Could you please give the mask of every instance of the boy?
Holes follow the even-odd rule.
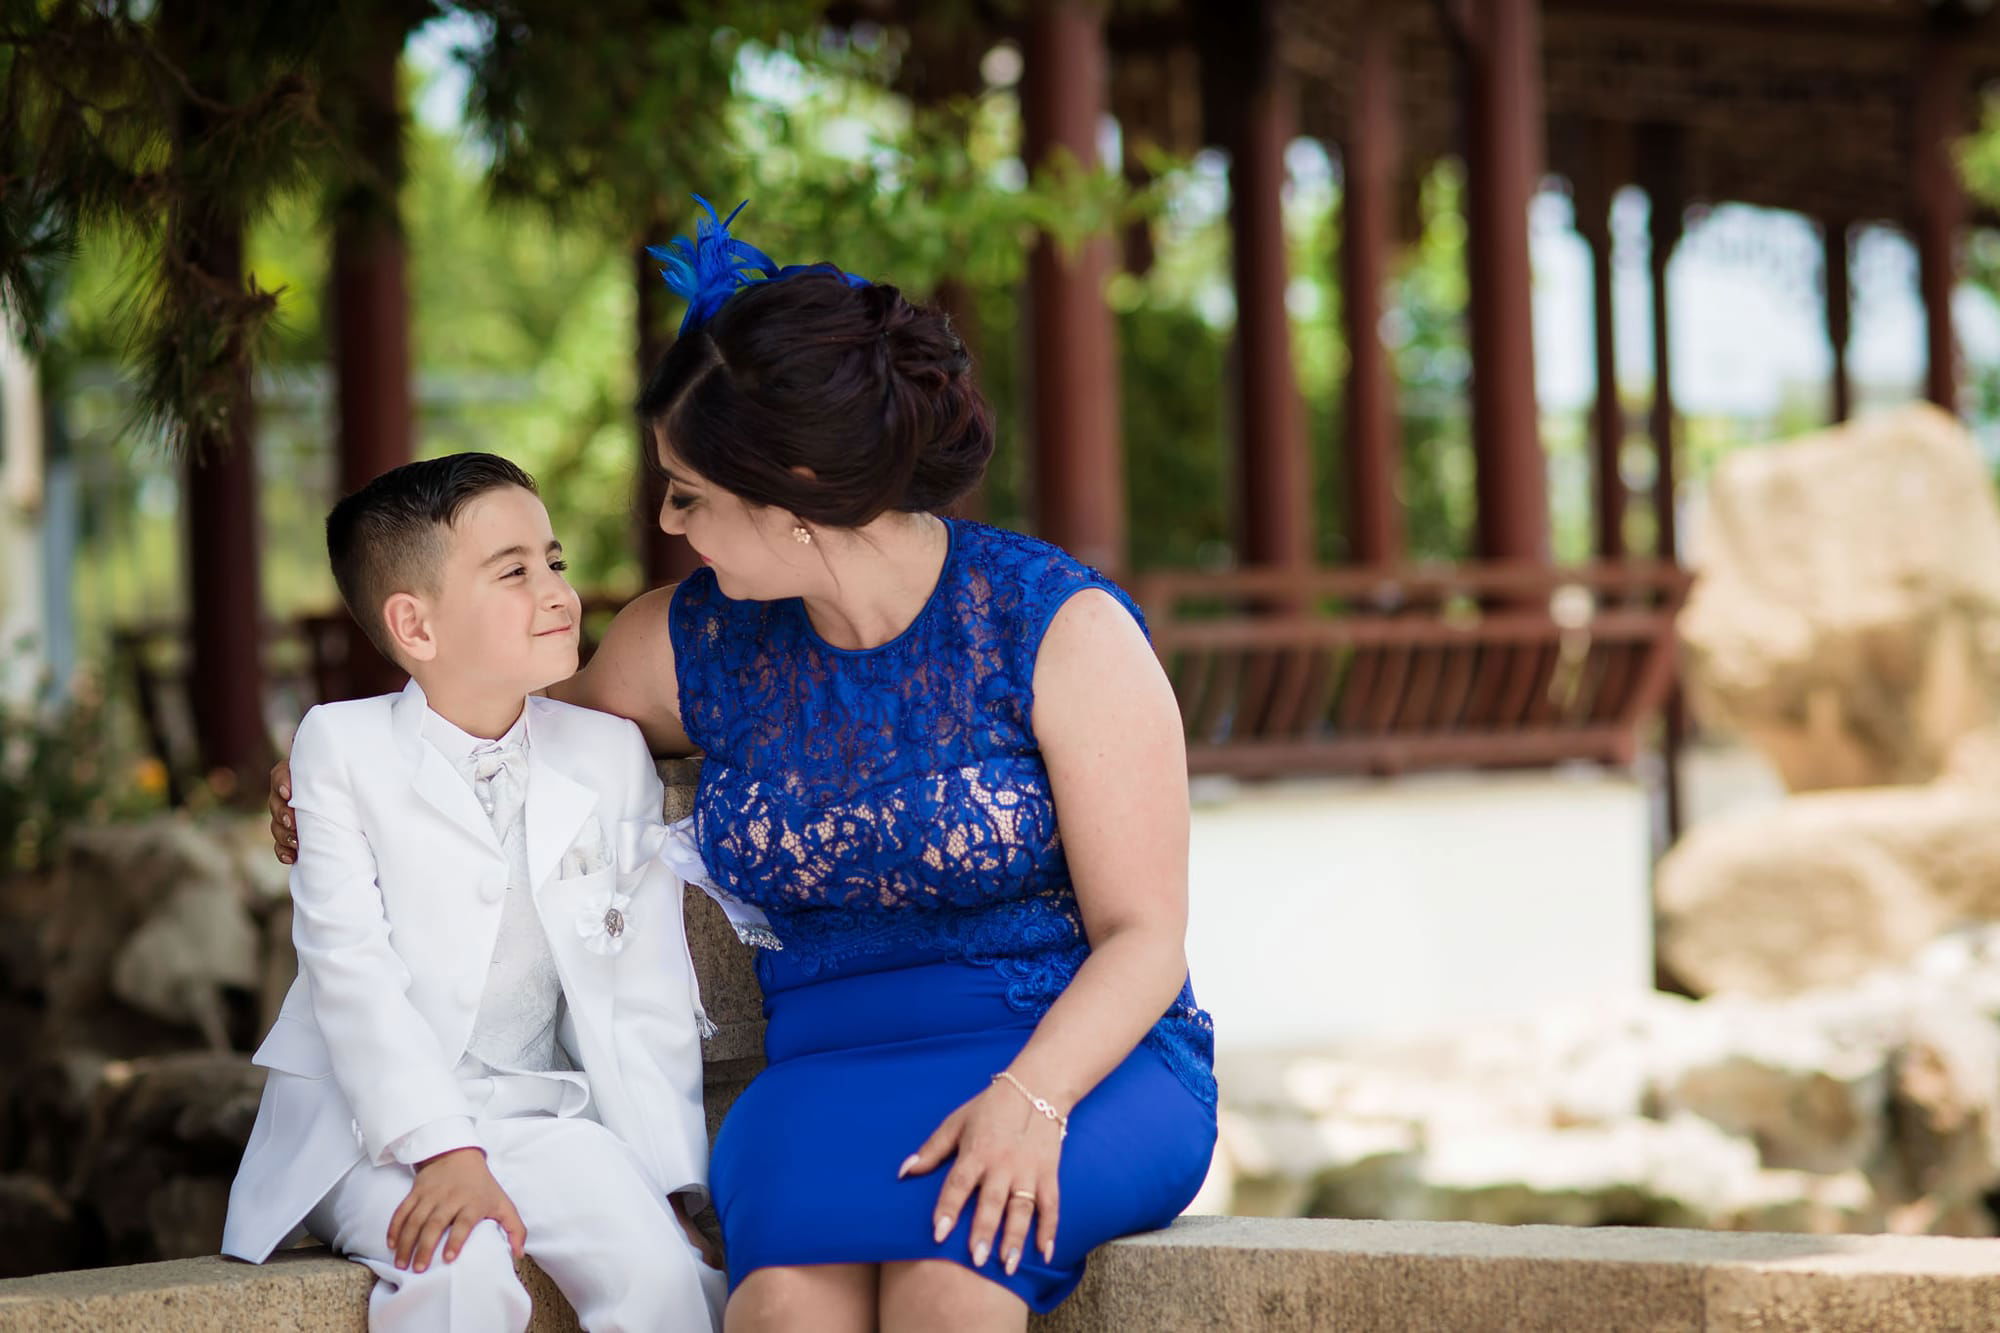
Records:
[[[524,1330],[531,1309],[512,1262],[532,1253],[592,1331],[711,1329],[721,1305],[722,1273],[698,1261],[687,1216],[706,1193],[698,1004],[681,919],[679,882],[659,862],[661,788],[638,728],[623,720],[532,695],[577,669],[579,605],[532,478],[502,458],[470,453],[398,467],[339,503],[326,521],[330,559],[345,603],[376,644],[413,677],[401,694],[318,706],[301,721],[290,760],[300,848],[291,878],[300,973],[255,1061],[272,1071],[230,1200],[223,1251],[259,1263],[298,1225],[377,1274],[369,1315],[372,1330]]]

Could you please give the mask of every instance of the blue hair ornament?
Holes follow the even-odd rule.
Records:
[[[849,286],[868,286],[867,280],[827,264],[777,266],[763,250],[730,235],[729,228],[748,201],[741,201],[726,219],[720,218],[709,201],[699,195],[692,196],[708,217],[697,220],[696,237],[676,236],[669,246],[648,246],[645,253],[665,265],[659,272],[670,289],[689,303],[678,333],[683,336],[706,323],[735,292],[756,283],[775,281],[804,272],[822,272],[840,276]]]

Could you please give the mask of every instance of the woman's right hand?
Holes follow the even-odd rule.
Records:
[[[290,865],[296,861],[298,845],[295,820],[289,805],[291,794],[289,761],[281,760],[270,770],[268,804],[271,814],[271,830],[276,858],[283,864]]]

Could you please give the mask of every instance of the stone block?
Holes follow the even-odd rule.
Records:
[[[234,1031],[239,1008],[248,1026],[250,1003],[234,1004],[235,995],[253,1001],[263,979],[265,944],[260,920],[275,904],[266,872],[249,872],[241,822],[198,823],[178,816],[78,828],[64,842],[51,915],[43,935],[52,1040],[88,1044],[118,1056],[141,1056],[188,1048],[193,1036],[217,1051],[260,1034]]]
[[[2000,1323],[2000,1248],[1984,1242],[1925,1237],[1831,1237],[1620,1228],[1504,1227],[1470,1224],[1185,1217],[1166,1231],[1113,1243],[1094,1255],[1077,1294],[1053,1314],[1030,1320],[1035,1333],[1188,1333],[1238,1329],[1274,1333],[1907,1333],[1987,1329]],[[55,1333],[267,1329],[315,1333],[363,1333],[370,1274],[313,1246],[283,1253],[261,1267],[215,1257],[0,1281],[0,1333]],[[572,1333],[574,1318],[538,1270],[526,1262],[521,1271],[536,1301],[534,1333]]]
[[[1767,755],[1794,791],[1920,783],[1939,775],[1954,741],[2000,714],[2000,514],[1986,463],[1964,426],[1937,408],[1916,405],[1867,417],[1809,437],[1736,453],[1715,471],[1700,540],[1700,575],[1679,621],[1690,690],[1705,715],[1745,735]]]
[[[2000,788],[1977,788],[1943,779],[1930,785],[1857,791],[1812,792],[1792,797],[1775,808],[1708,821],[1691,830],[1660,862],[1655,891],[1661,959],[1696,994],[1735,992],[1774,996],[1853,981],[1877,968],[1901,964],[1958,921],[2000,920]]]
[[[719,907],[702,891],[691,886],[685,890],[684,909],[688,940],[705,1010],[718,1031],[704,1041],[704,1101],[711,1141],[735,1098],[763,1066],[763,999],[754,968],[755,951],[740,941]],[[664,788],[663,817],[671,823],[692,814],[702,760],[693,758],[659,760],[658,771]]]
[[[212,1254],[219,1246],[228,1195],[260,1098],[265,1072],[252,1066],[247,1056],[230,1053],[191,1053],[107,1065],[92,1104],[89,1136],[78,1160],[75,1201],[99,1221],[104,1233],[107,1260],[126,1263]]]
[[[1816,1246],[1806,1237],[1793,1238],[1796,1252],[1784,1257],[1742,1257],[1711,1267],[1705,1277],[1706,1333],[1822,1333],[1827,1330],[1865,1330],[1869,1333],[1939,1333],[1943,1330],[1980,1330],[2000,1327],[2000,1256],[1991,1242],[1933,1237],[1826,1237]]]
[[[89,1261],[84,1234],[71,1205],[43,1180],[22,1175],[0,1175],[0,1278],[24,1276],[47,1271],[77,1267]]]
[[[0,1283],[0,1333],[240,1333],[249,1329],[309,1333],[366,1333],[368,1295],[374,1279],[368,1271],[315,1245],[281,1252],[261,1266],[213,1256],[115,1268],[59,1273]],[[535,1305],[528,1333],[577,1333],[579,1324],[551,1280],[529,1259],[516,1265]]]
[[[1419,1223],[1213,1218],[1184,1218],[1167,1231],[1116,1243],[1092,1257],[1087,1277],[1073,1300],[1034,1325],[1042,1333],[1073,1333],[1142,1328],[1154,1333],[1239,1329],[1276,1333],[1552,1333],[1616,1329],[1623,1333],[1699,1333],[1703,1328],[1702,1253],[1714,1240],[1703,1233]],[[1696,1240],[1693,1254],[1676,1244]]]

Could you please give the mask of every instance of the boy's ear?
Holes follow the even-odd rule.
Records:
[[[387,597],[383,610],[388,633],[399,654],[412,661],[429,662],[437,655],[438,645],[431,628],[428,609],[423,600],[411,593],[397,592]]]

